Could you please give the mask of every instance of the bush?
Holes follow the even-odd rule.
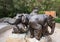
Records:
[[[60,18],[55,18],[55,22],[58,23],[60,23]]]
[[[38,14],[44,14],[44,11],[38,11]]]

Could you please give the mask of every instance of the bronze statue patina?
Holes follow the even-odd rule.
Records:
[[[12,25],[14,25],[18,28],[13,28],[14,31],[12,32],[17,33],[15,32],[20,33],[24,33],[28,32],[28,28],[29,30],[31,35],[30,36],[32,39],[34,37],[38,40],[40,40],[41,37],[45,35],[52,35],[54,32],[55,27],[55,23],[54,19],[50,14],[49,16],[44,14],[37,15],[39,14],[33,15],[26,14],[22,14],[19,16],[18,17],[14,23],[6,22]],[[48,29],[48,25],[51,29],[51,32],[49,33]]]
[[[21,18],[23,24],[25,24],[26,26],[29,25],[30,28],[30,32],[31,32],[31,37],[36,37],[38,39],[41,37],[41,34],[43,34],[43,35],[50,35],[54,33],[54,28],[55,28],[55,21],[54,21],[54,18],[51,15],[48,16],[48,15],[42,14],[42,15],[32,15],[31,17],[30,15],[25,15],[23,14],[22,19]],[[47,29],[48,27],[49,26],[51,28],[51,33],[48,32],[48,29]],[[37,35],[40,35],[40,37],[38,36]],[[41,33],[41,30],[42,30],[42,33]],[[36,31],[37,33],[34,33]],[[37,34],[39,32],[40,34]],[[40,33],[39,30],[40,30]],[[38,29],[38,28],[40,28]],[[34,30],[36,30],[34,31]],[[42,28],[42,29],[41,28]],[[38,32],[37,32],[38,31]],[[37,34],[37,35],[36,34]],[[34,36],[35,35],[35,36]]]
[[[39,35],[40,35],[40,37],[36,35],[32,34],[31,36],[33,36],[33,35],[39,40],[41,36],[41,32],[40,34],[39,32],[38,34],[40,28],[42,31],[43,36],[44,34],[48,35],[50,35],[54,33],[55,26],[55,22],[53,17],[49,15],[50,16],[46,15],[42,14],[44,15],[35,15],[30,18],[29,23],[30,27],[33,28],[33,29],[38,31],[38,32],[35,33]],[[48,29],[48,25],[51,29],[51,33],[49,33],[47,27]],[[33,30],[31,33],[34,32]],[[35,29],[38,28],[39,27],[39,29]],[[38,26],[41,25],[40,27]],[[42,25],[42,30],[41,28]],[[45,32],[46,33],[44,33],[44,32]]]
[[[29,15],[29,16],[25,16],[23,15],[23,17],[22,17],[23,19],[20,20],[25,20],[21,22],[24,23],[24,24],[27,23],[26,25],[29,25],[29,28],[30,28],[29,30],[30,30],[31,35],[29,36],[37,38],[39,40],[42,35],[50,35],[54,33],[54,28],[55,28],[55,21],[54,20],[54,18],[51,15],[48,16],[49,15],[41,14],[41,15],[38,15],[38,14],[37,15],[33,15],[31,16]],[[51,28],[51,33],[49,33],[49,31],[48,31],[48,25]],[[23,17],[25,17],[24,19]],[[29,20],[27,21],[27,19]],[[30,16],[30,18],[29,17]],[[41,30],[39,31],[39,30]],[[38,32],[40,32],[38,33]],[[40,35],[38,36],[38,35]],[[26,21],[27,21],[27,22]],[[36,33],[35,32],[36,32]],[[42,32],[42,33],[41,33]],[[40,37],[39,36],[40,36]]]
[[[11,25],[15,25],[15,27],[13,27],[13,32],[11,33],[25,33],[29,30],[28,29],[25,24],[22,23],[22,19],[21,21],[23,15],[22,14],[19,16],[18,17],[15,21],[15,22],[12,23],[8,21],[3,21]]]
[[[13,32],[11,33],[21,33],[19,34],[23,33],[27,33],[28,29],[24,24],[20,23],[20,24],[14,26],[17,26],[13,28]]]

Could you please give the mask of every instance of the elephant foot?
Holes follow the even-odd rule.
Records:
[[[34,37],[38,40],[40,40],[40,37],[36,37],[38,36]]]
[[[46,31],[45,36],[49,36],[50,35],[48,31],[47,33]]]
[[[13,30],[12,33],[15,33]]]
[[[12,31],[12,33],[21,33],[18,31]]]
[[[31,35],[29,36],[32,38],[35,36]]]

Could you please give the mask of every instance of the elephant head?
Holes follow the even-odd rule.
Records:
[[[29,25],[29,23],[30,15],[28,14],[23,14],[22,19],[21,19],[23,24],[25,24],[25,26]]]
[[[11,25],[17,25],[22,22],[22,16],[24,15],[21,14],[18,16],[17,17],[13,23],[12,23],[8,21],[3,21],[6,23],[7,23]]]
[[[50,35],[54,33],[55,25],[54,16],[53,18],[50,14],[47,20],[47,23],[48,25],[51,29],[51,33],[49,33]]]

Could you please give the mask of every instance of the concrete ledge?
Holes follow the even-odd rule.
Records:
[[[9,36],[6,40],[6,42],[52,42],[51,39],[51,37],[49,36],[43,37],[38,41],[37,39],[28,37],[27,38],[26,34],[13,34],[9,35]]]
[[[6,42],[25,42],[25,40],[24,39],[16,38],[7,38]]]
[[[60,28],[60,23],[56,23],[56,27]]]
[[[6,31],[7,30],[12,28],[13,27],[7,24],[0,23],[0,33],[2,33]]]
[[[6,42],[26,42],[25,38],[26,34],[13,34],[9,35],[9,36],[6,40]]]

